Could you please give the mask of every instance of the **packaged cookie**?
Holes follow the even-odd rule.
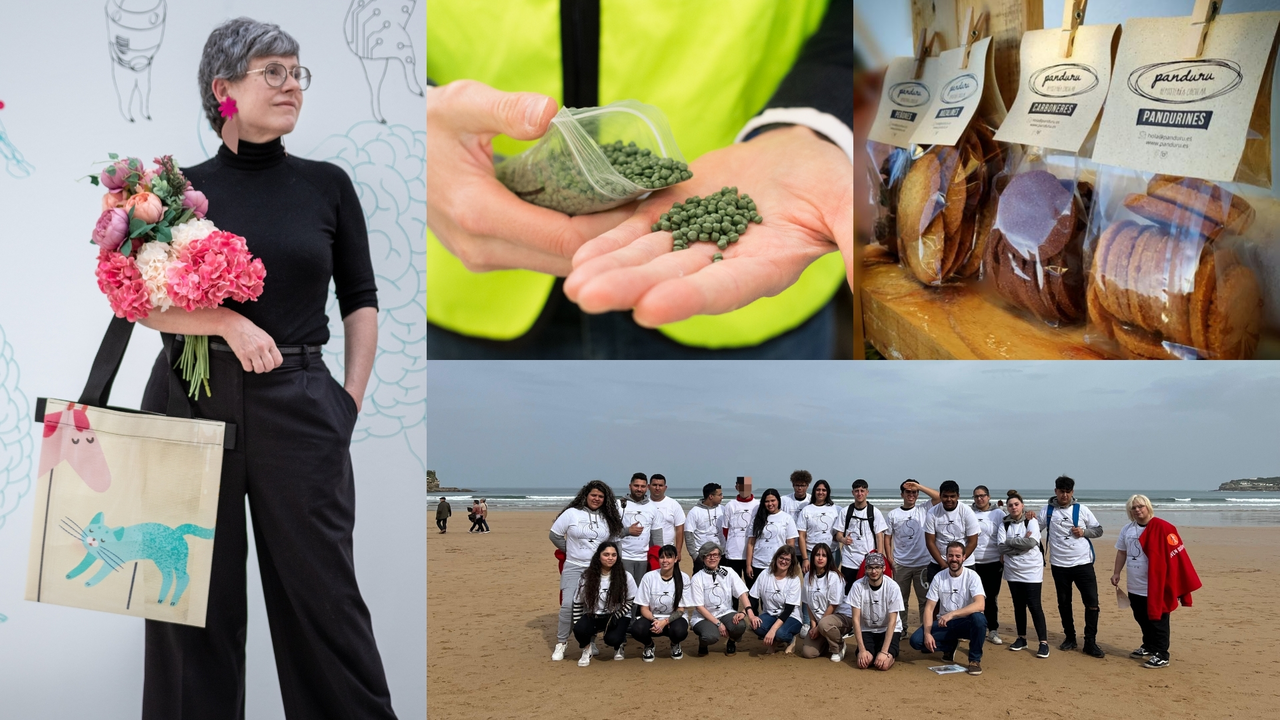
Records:
[[[898,254],[897,231],[897,203],[902,182],[911,164],[911,138],[933,99],[938,60],[930,55],[933,42],[926,44],[922,33],[916,57],[897,58],[887,65],[877,114],[868,134],[866,148],[870,161],[872,202],[876,215],[872,240],[886,249],[894,258]]]
[[[975,238],[986,235],[994,218],[992,181],[1003,166],[1005,153],[995,139],[993,130],[1006,114],[994,74],[990,37],[976,40],[977,30],[970,31],[967,44],[940,54],[935,95],[913,137],[915,159],[905,174],[897,199],[896,224],[900,261],[922,284],[934,286],[977,274],[982,252],[975,253]]]
[[[1269,114],[1276,37],[1280,11],[1131,20],[1126,23],[1094,155],[1100,164],[1095,199],[1086,240],[1088,341],[1126,358],[1240,359],[1256,357],[1261,336],[1277,331],[1265,323],[1264,306],[1277,292],[1259,269],[1278,262],[1277,224],[1272,220],[1260,221],[1256,205],[1274,203],[1263,190],[1271,185]]]
[[[984,286],[1019,312],[1026,313],[1054,327],[1082,323],[1086,316],[1084,244],[1097,167],[1086,157],[1109,86],[1118,25],[1083,26],[1083,12],[1067,4],[1063,28],[1024,33],[1020,50],[1021,84],[1014,104],[996,135],[996,140],[1014,143],[1008,166],[996,179],[996,209],[989,234],[979,238]]]

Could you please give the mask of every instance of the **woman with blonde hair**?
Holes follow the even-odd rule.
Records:
[[[802,575],[796,549],[790,545],[781,545],[774,553],[766,571],[758,573],[756,582],[752,586],[749,594],[759,609],[758,614],[750,619],[752,629],[765,642],[765,654],[773,654],[776,644],[785,644],[787,654],[793,653],[795,638],[801,628],[800,612],[802,597]]]

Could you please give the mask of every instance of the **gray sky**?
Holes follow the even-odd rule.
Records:
[[[832,482],[839,496],[860,476],[877,488],[912,476],[932,486],[951,478],[967,489],[980,482],[1001,488],[1049,488],[1057,474],[1068,473],[1085,489],[1213,489],[1223,481],[1244,477],[1280,475],[1280,363],[1260,362],[867,362],[519,362],[434,361],[428,369],[428,464],[446,485],[461,487],[573,488],[594,477],[621,488],[633,472],[663,473],[673,488],[696,488],[707,482],[731,483],[736,474],[752,475],[756,488],[786,487],[788,473],[800,467]]]

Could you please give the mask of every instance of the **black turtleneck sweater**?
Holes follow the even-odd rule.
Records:
[[[359,199],[348,175],[339,166],[286,155],[280,139],[262,144],[240,141],[238,155],[221,146],[213,159],[182,170],[195,189],[205,193],[209,202],[208,218],[221,229],[245,237],[249,249],[266,267],[263,292],[256,301],[241,304],[228,299],[223,306],[240,313],[270,334],[278,345],[325,344],[330,338],[326,309],[329,280],[333,279],[342,317],[362,307],[377,307],[376,284],[371,263],[365,219]]]

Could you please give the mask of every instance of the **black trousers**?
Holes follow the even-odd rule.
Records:
[[[356,582],[352,544],[355,502],[349,443],[356,420],[355,402],[330,374],[319,355],[285,355],[283,364],[267,374],[245,373],[231,352],[209,351],[212,397],[202,396],[194,410],[194,416],[236,423],[235,449],[224,452],[205,629],[147,620],[142,720],[243,720],[245,714],[246,559],[248,554],[245,503],[248,496],[266,606],[285,714],[290,720],[394,718],[384,672],[367,609]],[[144,394],[142,409],[164,412],[167,400],[166,361],[160,354]]]
[[[616,617],[608,615],[585,614],[573,626],[573,635],[578,642],[580,650],[586,648],[596,634],[603,631],[605,644],[616,649],[625,642],[628,629],[629,616]]]
[[[447,525],[448,517],[444,518],[437,518],[436,523],[438,528],[441,532],[445,532],[447,529]]]
[[[686,619],[682,616],[669,622],[657,636],[668,637],[673,645],[683,642],[687,638],[689,631],[689,625]],[[630,625],[630,635],[647,647],[653,645],[653,637],[652,626],[653,620],[646,619],[642,616],[638,616]]]
[[[1041,602],[1042,583],[1032,583],[1009,581],[1008,585],[1014,611],[1014,618],[1018,637],[1026,637],[1026,614],[1030,611],[1039,642],[1047,642],[1047,630]]]
[[[972,568],[979,576],[984,589],[985,605],[984,612],[987,622],[988,632],[994,632],[999,628],[998,617],[998,604],[997,600],[1001,587],[1003,568],[1003,563],[998,561],[991,563],[976,563]]]
[[[1072,583],[1079,590],[1085,609],[1085,618],[1084,639],[1086,643],[1095,641],[1099,617],[1099,602],[1095,572],[1092,564],[1085,564],[1077,566],[1065,567],[1051,566],[1057,597],[1058,607],[1065,637],[1074,641],[1076,634],[1072,606]]]
[[[858,568],[851,568],[841,565],[839,569],[844,580],[844,592],[847,596],[852,586],[857,579]]]
[[[888,633],[876,633],[865,631],[861,633],[864,647],[874,656],[879,654],[885,639]],[[888,652],[893,658],[897,659],[899,655],[899,646],[902,632],[894,632],[891,637]]]
[[[1128,595],[1135,620],[1139,623],[1142,633],[1142,647],[1164,660],[1169,660],[1170,629],[1170,614],[1165,612],[1159,620],[1150,620],[1147,611],[1148,598],[1130,593]]]

